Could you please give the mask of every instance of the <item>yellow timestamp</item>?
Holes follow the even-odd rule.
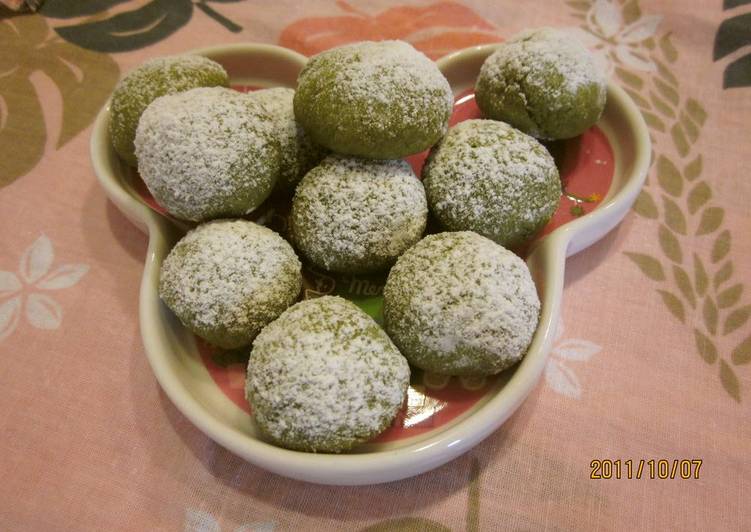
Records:
[[[703,459],[643,459],[635,460],[629,459],[625,460],[617,459],[593,459],[590,464],[590,479],[685,479],[699,479]]]

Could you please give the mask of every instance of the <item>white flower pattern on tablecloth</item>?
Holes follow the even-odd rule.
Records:
[[[587,13],[585,23],[587,28],[565,28],[568,32],[579,40],[595,54],[595,58],[602,69],[609,74],[613,73],[614,63],[619,63],[630,69],[646,71],[654,71],[656,67],[652,60],[640,49],[644,41],[654,36],[662,17],[656,15],[642,16],[627,25],[624,20],[621,7],[616,0],[596,0]]]
[[[221,527],[216,517],[208,512],[191,508],[186,508],[185,515],[184,532],[221,532]],[[235,528],[234,532],[273,532],[276,527],[276,523],[269,521],[264,522],[254,522],[243,524]]]
[[[46,235],[42,234],[22,255],[17,273],[0,270],[0,342],[11,335],[20,323],[22,313],[28,322],[36,328],[50,330],[58,328],[62,322],[63,308],[46,292],[68,288],[78,283],[90,267],[85,264],[62,264],[53,269],[54,253],[52,243]]]
[[[582,392],[582,388],[576,373],[568,366],[566,362],[584,362],[602,350],[601,346],[587,340],[572,338],[562,339],[564,329],[563,320],[559,319],[553,348],[547,362],[545,370],[545,378],[547,383],[555,392],[574,399],[580,399]]]

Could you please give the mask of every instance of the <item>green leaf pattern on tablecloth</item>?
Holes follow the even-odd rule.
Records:
[[[94,15],[117,5],[128,2],[130,0],[87,0],[84,2],[75,2],[68,0],[46,0],[42,5],[39,12],[47,17],[68,19],[77,17]]]
[[[0,187],[8,185],[34,168],[42,157],[48,137],[55,139],[55,148],[60,148],[91,123],[113,89],[119,76],[119,68],[111,57],[81,49],[63,41],[52,34],[44,17],[37,15],[24,15],[0,20],[0,42],[4,43],[0,55]],[[45,122],[40,96],[31,80],[34,73],[39,73],[52,81],[60,94],[63,106],[61,131],[51,131]]]
[[[657,207],[649,193],[643,190],[639,194],[633,206],[633,209],[642,216],[652,219],[656,219],[659,213]]]
[[[121,0],[96,0],[89,2],[71,2],[67,0],[46,0],[39,14],[29,14],[3,18],[0,22],[0,41],[3,45],[0,51],[0,189],[31,171],[42,158],[48,139],[53,138],[55,148],[59,149],[89,125],[110,95],[119,78],[119,67],[110,55],[101,52],[120,52],[146,47],[163,39],[189,23],[195,6],[233,33],[243,29],[208,5],[208,0],[153,0],[135,8]],[[60,93],[63,105],[61,131],[52,131],[45,121],[39,96],[32,80],[32,74],[39,72],[53,82]],[[63,23],[50,27],[49,20],[62,19]]]
[[[451,532],[450,528],[434,521],[423,518],[415,517],[402,517],[383,521],[363,529],[361,532]]]
[[[718,351],[713,341],[698,329],[694,329],[694,333],[697,350],[704,361],[709,364],[713,364],[718,358]]]
[[[661,281],[665,280],[665,273],[660,261],[649,255],[638,253],[626,252],[626,254],[641,270],[649,278],[656,281]]]
[[[94,19],[86,19],[75,23],[56,26],[55,30],[63,39],[89,50],[110,53],[123,52],[143,48],[165,39],[186,25],[191,20],[194,6],[198,8],[228,30],[236,33],[242,30],[240,26],[219,13],[208,4],[211,0],[152,0],[133,9],[119,9],[112,13],[108,11],[123,2],[116,0],[100,0],[86,4],[64,0],[47,0],[41,11],[44,15],[51,17],[69,19],[90,15],[95,15]],[[240,1],[238,0],[214,0],[215,1]]]
[[[751,360],[751,336],[749,336],[733,351],[731,359],[733,364],[738,365],[748,364]]]
[[[704,296],[708,287],[708,277],[702,261],[698,255],[694,252],[693,257],[694,285],[698,297]]]
[[[715,37],[713,59],[717,61],[726,57],[741,49],[746,48],[751,44],[751,12],[732,14],[720,24]],[[751,53],[747,53],[731,61],[725,68],[723,80],[723,89],[751,87]],[[725,2],[724,9],[728,9],[747,2]]]
[[[725,213],[723,207],[715,203],[711,182],[703,177],[703,158],[696,145],[708,116],[700,102],[681,93],[679,82],[671,67],[680,57],[669,32],[658,32],[659,17],[642,14],[637,0],[597,0],[588,2],[566,2],[583,24],[573,32],[592,50],[638,105],[650,129],[654,147],[653,173],[632,208],[640,216],[655,221],[655,236],[663,257],[655,257],[643,252],[631,251],[624,253],[646,277],[661,284],[657,292],[670,314],[682,324],[700,324],[693,332],[697,352],[705,364],[716,366],[721,386],[730,397],[740,403],[743,393],[734,366],[745,364],[749,356],[748,338],[742,341],[734,334],[746,327],[751,316],[751,306],[743,303],[744,284],[733,280],[733,267],[730,257],[732,239],[730,231],[724,227]]]

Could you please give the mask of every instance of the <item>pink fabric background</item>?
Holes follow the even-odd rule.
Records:
[[[21,310],[17,325],[0,340],[0,530],[258,530],[359,529],[393,518],[424,518],[454,530],[604,530],[745,530],[751,525],[748,496],[751,491],[751,371],[741,355],[734,364],[731,353],[751,332],[749,321],[723,336],[721,319],[715,343],[720,357],[731,367],[737,383],[720,378],[719,359],[708,365],[697,352],[693,330],[706,322],[701,307],[686,304],[683,324],[667,309],[657,289],[681,295],[657,238],[661,219],[630,213],[616,230],[567,262],[562,343],[573,339],[586,360],[557,359],[575,374],[576,386],[544,377],[522,407],[502,428],[466,455],[436,470],[408,480],[378,486],[347,488],[317,486],[285,479],[248,464],[212,442],[181,415],[160,390],[145,358],[137,324],[138,288],[148,240],[117,211],[97,185],[88,157],[89,126],[58,150],[51,132],[43,156],[33,169],[0,190],[0,269],[21,277],[19,262],[41,234],[48,238],[55,256],[49,271],[63,264],[87,264],[87,272],[71,287],[47,292],[26,285],[20,293],[27,307],[31,294],[45,292],[60,306],[40,329]],[[642,16],[662,15],[655,37],[670,33],[679,58],[670,66],[679,81],[679,97],[699,100],[708,116],[690,155],[682,159],[667,136],[654,131],[655,151],[685,165],[699,152],[704,160],[701,177],[712,190],[711,203],[725,210],[721,227],[710,235],[692,236],[696,215],[691,215],[688,234],[680,239],[687,271],[693,252],[708,257],[717,235],[727,228],[731,236],[732,282],[745,287],[735,309],[749,304],[751,182],[746,164],[751,118],[751,87],[722,90],[722,75],[730,59],[712,62],[712,45],[719,23],[729,15],[718,2],[684,5],[663,1],[642,1]],[[321,0],[300,4],[281,1],[262,5],[246,2],[211,5],[244,29],[233,34],[196,9],[188,25],[149,47],[112,55],[122,74],[148,58],[217,43],[252,41],[278,43],[284,27],[307,17],[333,17],[346,14],[342,5]],[[576,8],[565,3],[469,2],[462,3],[492,27],[486,32],[505,38],[524,28],[545,25],[579,27]],[[590,460],[601,459],[703,459],[699,480],[590,480]],[[62,98],[53,82],[31,73],[49,132],[61,130]],[[657,257],[665,270],[665,282],[648,278],[625,252]],[[351,2],[355,9],[373,15],[393,6],[393,2]],[[654,169],[647,187],[661,210],[660,189]],[[415,521],[402,521],[402,529],[422,529]],[[444,33],[445,20],[428,32]],[[678,202],[688,216],[685,191]],[[52,28],[68,22],[49,18]]]

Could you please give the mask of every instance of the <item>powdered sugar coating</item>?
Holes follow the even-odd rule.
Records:
[[[296,300],[302,287],[301,265],[291,246],[280,236],[268,228],[243,220],[220,220],[201,225],[191,231],[176,244],[162,264],[159,289],[160,296],[186,327],[215,345],[226,348],[234,348],[249,344],[262,328],[277,317]]]
[[[489,375],[498,373],[519,361],[527,351],[539,320],[540,302],[528,268],[519,257],[488,239],[472,232],[450,232],[427,236],[401,256],[390,272],[384,290],[384,325],[389,335],[411,364],[431,372],[446,375]]]
[[[487,117],[504,121],[537,138],[554,139],[569,138],[580,134],[596,122],[604,109],[606,97],[606,79],[604,73],[599,69],[590,52],[576,40],[562,31],[551,28],[542,28],[523,32],[503,44],[483,63],[476,86],[477,103]]]
[[[427,223],[427,203],[423,186],[406,162],[399,160],[386,161],[357,159],[338,156],[330,156],[306,175],[298,186],[293,202],[290,223],[295,244],[310,261],[328,271],[352,273],[362,273],[381,270],[391,265],[399,255],[420,239]]]
[[[195,87],[228,86],[229,82],[227,73],[221,65],[203,56],[191,55],[177,55],[157,58],[149,60],[127,74],[118,84],[113,92],[110,109],[109,133],[115,149],[121,158],[133,166],[137,164],[135,154],[134,141],[139,118],[148,105],[159,96],[181,92]]]
[[[199,88],[158,98],[147,107],[140,119],[135,141],[139,172],[147,187],[159,204],[175,217],[192,221],[201,221],[222,217],[241,216],[249,213],[262,203],[270,193],[279,174],[280,158],[278,144],[274,139],[270,120],[261,106],[246,95],[228,88]]]
[[[261,332],[255,340],[248,364],[246,395],[259,426],[274,442],[287,448],[315,452],[341,452],[374,437],[390,425],[403,403],[409,382],[410,372],[407,362],[388,337],[372,319],[352,303],[339,297],[325,296],[298,303],[290,308]]]
[[[250,92],[248,95],[262,106],[271,119],[274,129],[274,134],[280,145],[281,162],[279,176],[276,187],[285,191],[292,191],[306,173],[317,164],[325,156],[326,150],[315,144],[309,136],[295,119],[293,107],[294,89],[278,87]]]
[[[525,242],[544,226],[556,210],[561,194],[560,177],[553,158],[544,146],[536,140],[504,123],[490,120],[467,120],[456,125],[432,151],[423,170],[423,181],[431,211],[445,228],[453,231],[472,230],[506,247],[515,247]]]
[[[399,41],[365,42],[343,45],[312,57],[299,76],[294,102],[295,116],[315,141],[338,153],[378,159],[394,159],[424,150],[434,144],[446,131],[453,104],[453,96],[449,84],[432,61],[407,43]]]

